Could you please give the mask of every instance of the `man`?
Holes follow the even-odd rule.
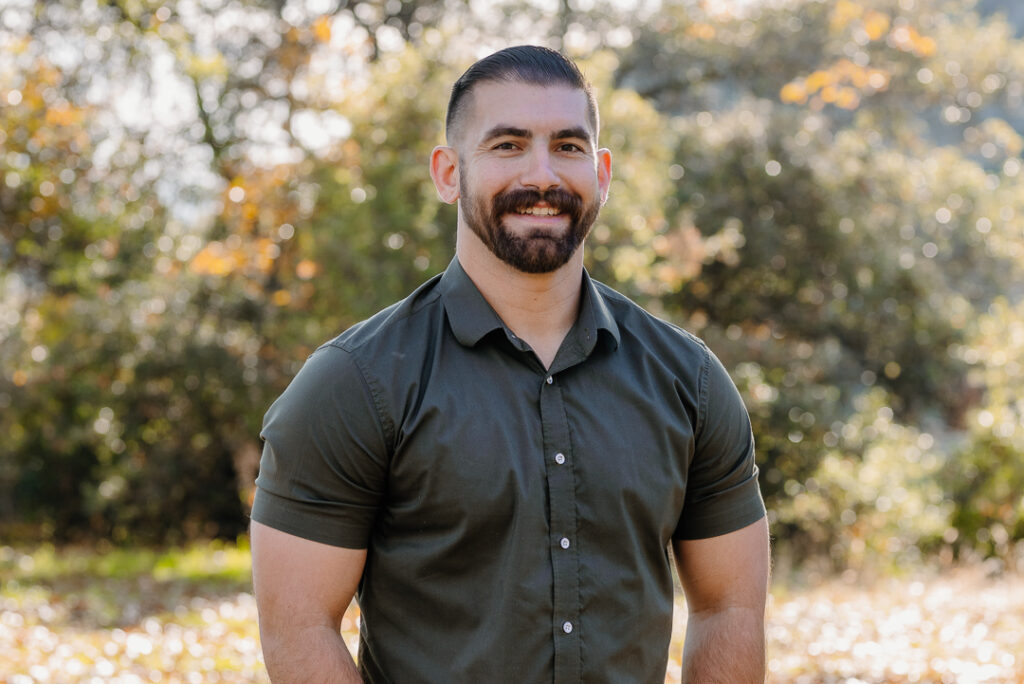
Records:
[[[274,682],[662,682],[666,671],[673,600],[671,545],[690,609],[684,655],[684,681],[744,683],[764,681],[764,615],[768,569],[767,527],[756,478],[749,420],[733,383],[703,343],[586,276],[581,246],[609,191],[612,155],[598,146],[598,114],[592,91],[575,66],[555,51],[516,46],[476,62],[453,86],[446,123],[447,145],[433,150],[429,169],[441,200],[458,204],[456,257],[443,275],[317,350],[265,417],[265,445],[252,517],[253,572],[266,665]],[[362,612],[357,669],[339,634],[339,622],[356,590]]]

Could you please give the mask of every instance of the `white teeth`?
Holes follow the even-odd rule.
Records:
[[[561,213],[558,209],[547,207],[530,207],[519,212],[518,213],[539,216],[552,216]]]

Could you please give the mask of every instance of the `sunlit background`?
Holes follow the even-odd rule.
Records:
[[[775,585],[769,619],[770,682],[1024,682],[1024,677],[1024,232],[1024,4],[1010,0],[541,1],[141,0],[0,0],[0,580],[0,682],[263,681],[244,538],[264,412],[316,346],[442,271],[454,252],[454,209],[437,201],[425,162],[440,141],[449,85],[475,58],[526,41],[557,47],[577,59],[600,93],[603,144],[613,150],[615,175],[609,200],[587,244],[591,274],[707,340],[730,370],[751,412],[774,539]],[[679,622],[667,682],[679,678]],[[344,628],[352,640],[358,612],[354,606]]]

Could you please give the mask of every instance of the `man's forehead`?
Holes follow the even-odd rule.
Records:
[[[534,133],[548,134],[556,131],[581,128],[593,137],[594,133],[588,110],[588,99],[584,90],[561,84],[539,85],[515,81],[487,81],[476,84],[470,93],[465,128],[472,138],[478,139],[497,126],[520,128]]]

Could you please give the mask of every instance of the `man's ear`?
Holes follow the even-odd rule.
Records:
[[[601,205],[603,206],[608,198],[610,183],[612,178],[611,161],[611,152],[605,148],[600,148],[597,153],[597,163],[598,183]]]
[[[430,172],[439,198],[444,202],[450,204],[455,203],[459,198],[459,179],[458,154],[454,148],[447,146],[437,146],[432,151],[430,161]]]

